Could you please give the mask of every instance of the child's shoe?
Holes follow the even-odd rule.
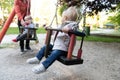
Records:
[[[17,42],[17,39],[14,39],[11,41],[16,42]]]
[[[39,64],[40,61],[39,61],[37,57],[33,57],[33,58],[28,59],[26,62],[30,64]]]
[[[36,74],[38,74],[46,71],[46,70],[43,64],[40,64],[40,65],[33,67],[32,71]]]

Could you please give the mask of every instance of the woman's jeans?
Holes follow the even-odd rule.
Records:
[[[53,46],[53,45],[50,44],[49,47],[49,51],[51,51],[49,56],[47,57],[45,61],[42,62],[42,63],[46,69],[56,60],[62,55],[67,55],[67,52],[66,51],[58,50],[52,50]],[[47,46],[43,46],[36,56],[40,61],[42,58],[43,58],[46,47]]]

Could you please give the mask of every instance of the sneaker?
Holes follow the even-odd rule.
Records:
[[[17,39],[13,39],[12,41],[14,42],[18,42]]]
[[[39,64],[40,61],[39,61],[37,57],[35,57],[28,59],[26,62],[29,64]]]
[[[46,71],[46,70],[43,64],[40,64],[40,65],[33,67],[32,71],[36,74],[38,74]]]

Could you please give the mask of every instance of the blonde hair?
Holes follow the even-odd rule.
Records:
[[[25,16],[24,20],[28,20],[33,18],[29,15],[28,15],[26,16]]]
[[[78,13],[76,8],[72,6],[70,7],[62,13],[63,18],[65,15],[67,18],[67,20],[72,21],[76,21],[78,16]]]

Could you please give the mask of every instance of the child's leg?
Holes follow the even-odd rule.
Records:
[[[44,46],[43,46],[37,54],[36,56],[40,61],[44,55],[45,49],[46,49],[46,45]],[[51,51],[53,47],[54,46],[50,44],[49,47],[49,51]]]
[[[20,34],[14,39],[11,40],[14,42],[18,42],[17,38],[21,35]]]
[[[68,54],[67,53],[67,52],[60,50],[53,50],[47,59],[44,61],[42,63],[46,69],[56,60],[62,55]]]
[[[23,34],[21,34],[17,37],[17,41],[22,40],[23,40],[27,37],[27,33]]]
[[[46,46],[43,46],[37,54],[36,57],[34,57],[29,59],[28,58],[26,62],[30,64],[34,64],[39,63],[42,58],[44,55],[45,50]],[[49,47],[50,52],[51,51],[53,46],[51,44]]]
[[[40,64],[41,65],[35,66],[32,70],[33,72],[37,74],[44,72],[52,63],[62,55],[66,54],[67,52],[59,50],[56,50],[52,51],[52,52],[47,59]]]

